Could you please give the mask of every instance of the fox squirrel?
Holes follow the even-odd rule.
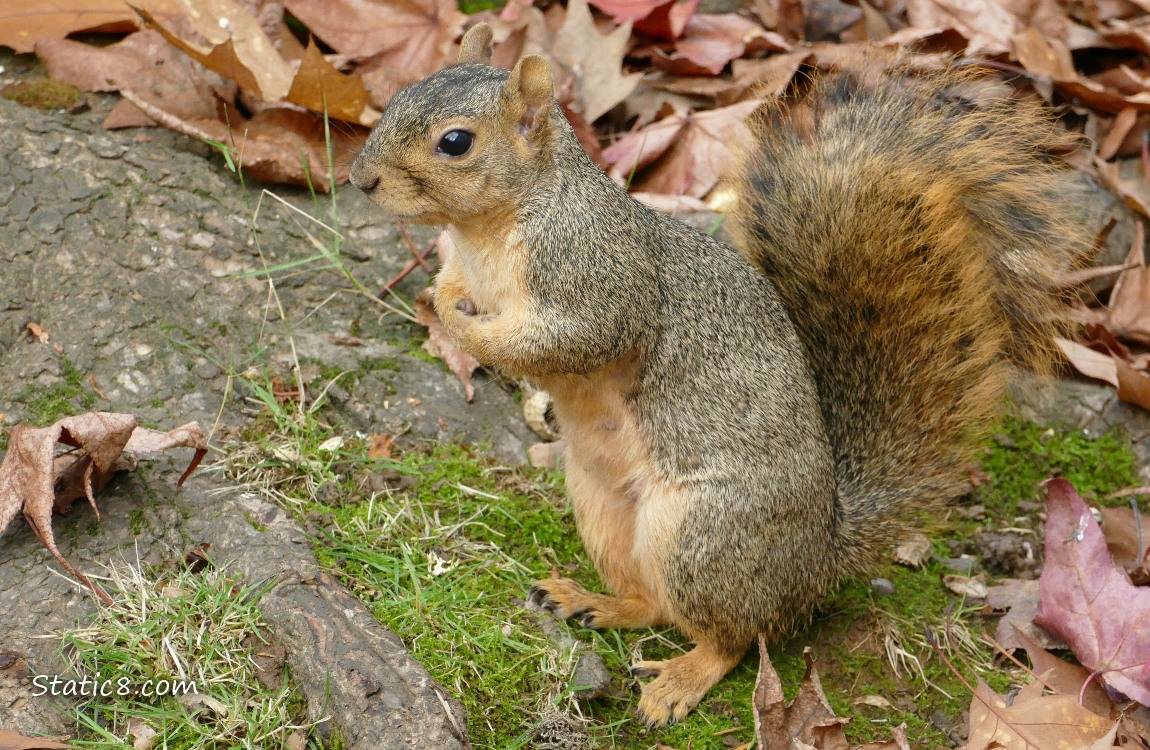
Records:
[[[684,656],[636,665],[638,673],[658,677],[644,686],[637,713],[650,726],[679,720],[739,661],[758,634],[777,640],[810,611],[831,586],[876,564],[922,512],[958,492],[1014,363],[1049,357],[1053,278],[1088,245],[1066,215],[1067,174],[1042,149],[1060,138],[1037,105],[964,96],[970,78],[954,73],[840,71],[813,78],[805,95],[778,99],[759,110],[734,180],[739,197],[730,217],[737,250],[634,201],[586,156],[555,100],[548,63],[540,56],[524,56],[510,72],[490,66],[491,29],[479,23],[464,36],[459,62],[395,94],[352,167],[351,182],[400,219],[446,226],[457,248],[436,278],[434,307],[460,346],[481,361],[535,379],[550,393],[567,446],[566,483],[584,546],[612,595],[593,593],[567,577],[537,581],[529,598],[560,616],[592,628],[676,626],[697,645]]]

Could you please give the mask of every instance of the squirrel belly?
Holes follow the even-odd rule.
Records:
[[[466,34],[459,63],[395,94],[353,166],[351,180],[379,204],[408,220],[447,225],[458,249],[436,279],[436,312],[460,346],[478,359],[536,379],[550,392],[567,447],[567,485],[581,538],[612,595],[591,592],[569,578],[538,580],[528,599],[588,627],[642,627],[672,623],[697,644],[684,656],[636,665],[649,676],[637,709],[642,720],[659,726],[681,718],[738,662],[757,635],[780,638],[836,583],[877,563],[920,513],[954,494],[1000,401],[1013,362],[1043,362],[1050,350],[1052,279],[1089,246],[1067,219],[1068,179],[1043,149],[1059,141],[1051,124],[1035,106],[967,97],[968,78],[953,74],[841,72],[815,79],[802,94],[763,108],[735,177],[739,199],[731,218],[737,250],[635,202],[588,159],[556,102],[546,60],[528,55],[509,72],[488,66],[492,31],[481,23]]]

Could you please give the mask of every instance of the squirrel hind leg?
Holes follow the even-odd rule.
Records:
[[[616,597],[590,592],[574,580],[567,578],[537,580],[528,594],[528,602],[554,614],[562,619],[576,619],[582,627],[595,628],[643,628],[664,625],[669,622],[659,608],[640,596]]]
[[[708,691],[739,663],[750,643],[736,647],[701,638],[690,652],[663,662],[640,662],[631,669],[635,675],[659,673],[653,681],[643,686],[638,709],[639,719],[649,727],[661,727],[681,720],[699,703]]]

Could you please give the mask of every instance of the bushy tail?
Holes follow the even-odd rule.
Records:
[[[905,71],[882,76],[843,72],[816,78],[805,95],[764,106],[754,128],[756,144],[743,160],[733,230],[738,246],[774,280],[792,315],[812,365],[837,465],[839,525],[843,559],[855,572],[863,569],[886,551],[929,504],[956,493],[976,452],[981,432],[995,416],[1013,363],[1041,364],[1052,360],[1053,279],[1088,248],[1082,229],[1071,222],[1066,198],[1074,192],[1069,171],[1052,161],[1043,148],[1065,140],[1036,105],[998,100],[978,103],[964,96],[973,81],[954,74],[915,74]]]

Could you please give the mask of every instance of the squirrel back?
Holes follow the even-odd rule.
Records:
[[[999,99],[979,102],[967,96],[974,80],[961,74],[898,70],[869,75],[864,67],[816,76],[801,96],[772,100],[755,114],[751,147],[742,156],[735,182],[739,200],[729,221],[736,246],[774,282],[796,326],[813,373],[835,461],[839,545],[853,573],[863,572],[936,501],[956,495],[977,452],[979,438],[1001,409],[1002,392],[1015,363],[1046,372],[1055,360],[1053,337],[1059,327],[1053,292],[1058,277],[1089,247],[1081,226],[1068,219],[1067,199],[1075,190],[1070,171],[1050,158],[1048,148],[1070,144],[1037,105]]]

